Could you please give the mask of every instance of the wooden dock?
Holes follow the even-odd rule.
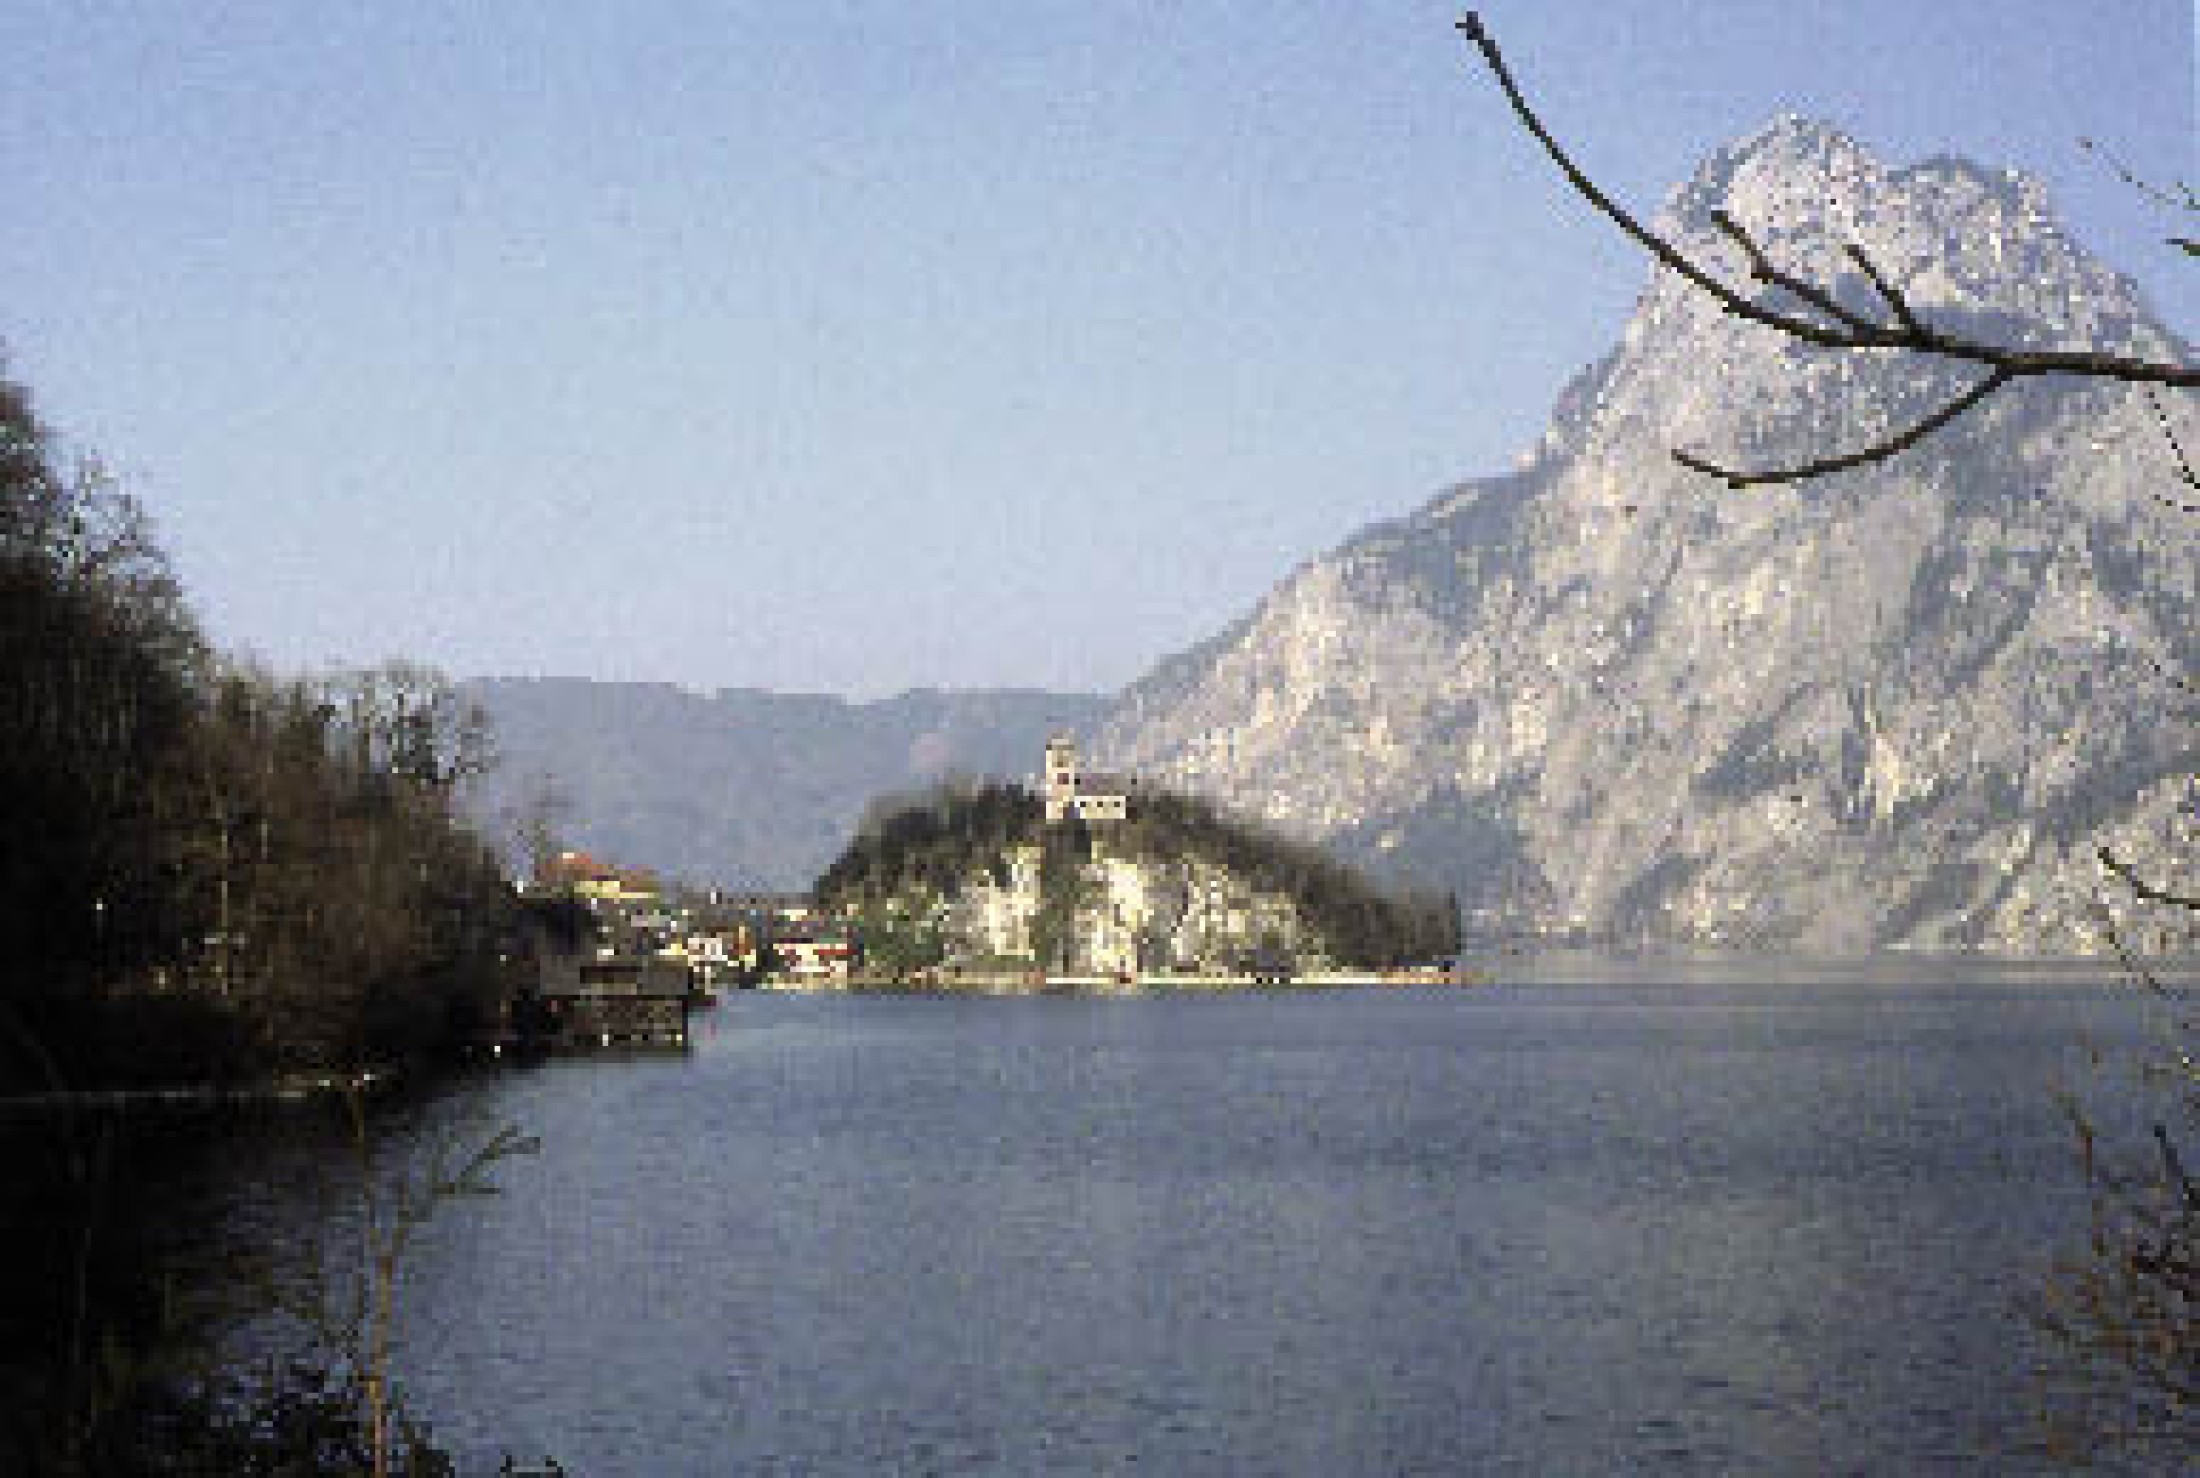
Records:
[[[693,972],[685,963],[648,956],[610,956],[556,955],[544,960],[540,983],[524,1019],[514,1022],[519,1045],[564,1050],[625,1046],[686,1047],[689,1036],[689,1016],[694,988]]]

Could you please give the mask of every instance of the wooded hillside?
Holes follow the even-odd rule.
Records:
[[[1209,802],[1142,785],[1131,799],[1128,819],[1120,822],[1045,822],[1040,800],[1017,785],[941,786],[875,804],[852,842],[819,879],[814,890],[821,905],[852,917],[913,897],[953,898],[983,879],[1005,886],[1013,848],[1037,848],[1048,871],[1099,857],[1161,863],[1197,860],[1224,868],[1254,888],[1285,896],[1330,957],[1345,965],[1378,966],[1448,955],[1458,947],[1450,899],[1382,886],[1314,846],[1221,810]]]
[[[437,674],[407,665],[283,680],[210,650],[141,508],[90,459],[65,451],[20,386],[0,381],[0,837],[0,1092],[233,1078],[289,1066],[358,1064],[449,1042],[491,989],[513,901],[494,855],[459,819],[454,798],[489,762],[486,730]]]

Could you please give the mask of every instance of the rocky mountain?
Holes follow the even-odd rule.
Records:
[[[487,678],[468,681],[461,691],[484,708],[493,722],[501,762],[471,802],[476,819],[493,835],[510,838],[517,818],[548,794],[562,840],[620,865],[647,866],[683,880],[749,889],[802,890],[848,841],[864,808],[885,793],[919,787],[946,775],[1019,777],[1033,772],[1051,730],[1094,726],[1108,701],[1098,696],[1030,691],[912,692],[874,702],[746,689],[704,694],[666,684],[599,682],[573,678]]]
[[[2063,951],[2099,947],[2098,903],[2124,907],[2093,856],[2103,842],[2174,877],[2193,855],[2194,726],[2176,675],[2195,673],[2193,515],[2173,511],[2176,458],[2139,391],[2078,382],[2039,383],[1997,396],[1906,455],[1800,486],[1731,490],[1672,461],[1678,447],[1741,465],[1786,464],[1861,444],[1934,408],[1978,371],[1911,357],[1822,352],[1740,321],[1662,268],[1654,270],[1616,347],[1563,390],[1546,433],[1511,472],[1466,483],[1304,565],[1226,633],[1162,666],[1127,692],[1096,747],[1104,760],[1210,795],[1457,890],[1482,931],[1573,934],[1611,942],[1849,951],[1899,946]],[[1667,202],[1658,229],[1738,283],[1748,270],[1711,215],[1725,208],[1778,260],[1863,310],[1879,307],[1843,246],[1861,245],[1930,321],[2008,343],[2186,356],[2128,281],[2084,253],[2030,178],[1945,157],[1893,169],[1832,127],[1786,116],[1712,156]]]

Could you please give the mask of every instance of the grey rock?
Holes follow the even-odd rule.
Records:
[[[1616,348],[1564,389],[1546,433],[1512,473],[1468,482],[1302,566],[1226,633],[1162,665],[1127,691],[1094,748],[1105,761],[1167,779],[1457,891],[1481,933],[1570,934],[1608,942],[1851,952],[1893,947],[2061,952],[2102,948],[2101,907],[2148,934],[2184,917],[2136,908],[2093,858],[2105,843],[2166,880],[2189,878],[2195,795],[2192,714],[2172,675],[2195,674],[2193,518],[2158,500],[2179,491],[2173,454],[2137,389],[2043,381],[1997,397],[1908,455],[1805,485],[1732,491],[1673,462],[1676,447],[1746,466],[1791,463],[1861,444],[1926,412],[1979,372],[1915,357],[1825,352],[1731,317],[1669,270],[1655,267]],[[2188,357],[2129,281],[2089,257],[2057,222],[2038,183],[1950,158],[1891,170],[1835,128],[1786,116],[1713,156],[1669,198],[1658,226],[1734,283],[1747,269],[1709,217],[1724,207],[1781,262],[1863,310],[1877,305],[1842,247],[1860,244],[1928,320],[2002,342]]]

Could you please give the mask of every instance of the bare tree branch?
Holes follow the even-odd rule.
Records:
[[[2178,182],[2173,193],[2139,175],[2107,147],[2090,138],[2081,138],[2079,142],[2084,149],[2101,157],[2123,182],[2158,204],[2173,209],[2200,211],[2200,194],[2189,184]]]
[[[2111,910],[2096,900],[2093,911],[2103,927],[2111,949],[2129,977],[2150,993],[2165,1001],[2180,1002],[2185,993],[2183,988],[2171,985],[2145,963],[2126,940]]]
[[[1743,473],[1717,467],[1702,458],[1675,452],[1682,464],[1722,478],[1732,487],[1800,481],[1891,457],[1915,444],[2015,380],[2055,375],[2184,388],[2200,387],[2200,367],[2084,350],[2029,350],[1982,342],[1925,324],[1880,271],[1853,245],[1847,249],[1889,308],[1890,320],[1876,320],[1842,306],[1824,289],[1777,267],[1741,226],[1721,211],[1713,220],[1743,251],[1755,280],[1779,287],[1831,319],[1832,323],[1767,306],[1725,282],[1641,222],[1601,190],[1560,145],[1525,98],[1479,14],[1469,10],[1455,26],[1477,48],[1523,127],[1534,137],[1580,195],[1648,253],[1719,303],[1729,314],[1822,347],[1845,350],[1893,349],[1975,363],[1993,373],[1909,430],[1855,453],[1823,459],[1797,467]]]
[[[1928,331],[1915,315],[1904,297],[1879,270],[1862,248],[1853,242],[1845,245],[1845,251],[1857,265],[1903,325],[1912,332],[1922,335]]]
[[[2151,883],[2129,864],[2116,857],[2105,845],[2096,851],[2097,859],[2140,898],[2148,902],[2200,912],[2200,897],[2176,892]]]
[[[2186,486],[2200,493],[2200,477],[2196,477],[2193,465],[2175,430],[2157,391],[2151,386],[2143,386],[2143,391],[2161,430],[2176,459],[2179,476]],[[2177,511],[2200,514],[2200,505],[2188,504],[2155,492],[2156,500]]]
[[[1881,461],[1908,449],[2002,388],[2013,377],[2009,371],[1997,369],[1971,388],[1910,427],[1856,451],[1786,468],[1746,472],[1730,469],[1683,450],[1673,451],[1674,460],[1696,471],[1721,478],[1732,490],[1758,485],[1804,481],[1833,472]]]
[[[1878,325],[1842,305],[1825,290],[1810,282],[1777,268],[1757,242],[1733,216],[1724,210],[1715,210],[1711,218],[1717,227],[1740,247],[1749,263],[1753,280],[1784,289],[1853,332],[1868,333],[1875,331]]]

